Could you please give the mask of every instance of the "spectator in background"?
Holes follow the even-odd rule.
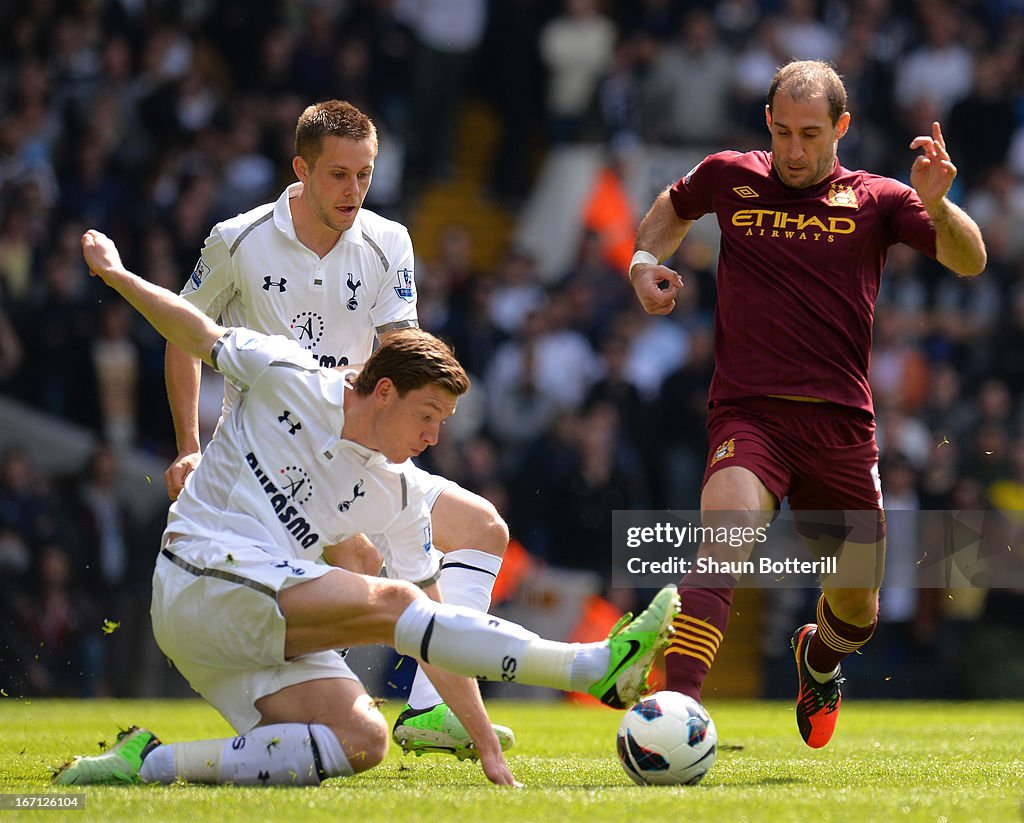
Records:
[[[38,299],[19,317],[18,328],[21,339],[32,342],[25,350],[25,385],[30,401],[46,412],[94,429],[98,428],[97,392],[90,357],[93,329],[95,322],[94,306],[85,298],[88,288],[80,262],[69,253],[58,248],[53,251],[44,263],[42,291]]]
[[[815,0],[782,0],[780,12],[777,17],[776,34],[779,49],[790,60],[799,60],[814,59],[833,62],[838,54],[839,40],[833,31],[817,18]]]
[[[949,119],[949,138],[951,149],[964,158],[961,170],[965,187],[981,186],[989,172],[1005,164],[1017,122],[1014,96],[1009,85],[1016,71],[1019,57],[1007,55],[1004,51],[979,55],[974,67],[973,84],[968,94],[953,104]]]
[[[487,33],[482,49],[487,58],[481,67],[487,82],[485,94],[501,124],[499,142],[491,164],[489,188],[499,200],[515,210],[529,192],[534,158],[532,148],[543,126],[537,101],[542,100],[544,92],[543,75],[539,51],[540,31],[548,3],[544,0],[509,0],[490,4]]]
[[[552,540],[549,561],[561,566],[578,569],[595,569],[607,577],[608,571],[599,560],[609,556],[612,512],[618,510],[641,510],[649,507],[647,489],[637,454],[622,437],[618,413],[611,403],[599,401],[585,411],[573,429],[574,438],[565,471],[549,479],[546,484],[544,505],[548,518],[547,524]]]
[[[657,508],[699,509],[700,489],[700,468],[704,462],[708,447],[706,431],[707,403],[707,389],[714,369],[713,340],[710,325],[694,330],[690,337],[687,360],[665,378],[656,397],[651,415],[652,420],[673,420],[673,425],[664,431],[651,425],[647,434],[647,448],[653,451],[652,457],[658,467],[655,477],[660,478],[652,490],[652,505]]]
[[[1011,394],[1019,403],[1024,394],[1024,284],[1020,284],[1013,289],[1003,310],[1002,320],[997,325],[990,349],[989,372],[1000,376],[1005,382]]]
[[[136,438],[136,411],[139,386],[139,349],[130,336],[131,313],[122,302],[106,301],[100,305],[96,336],[91,348],[92,370],[95,375],[102,431],[105,439],[114,449],[125,449],[134,445]]]
[[[734,60],[720,41],[714,18],[709,10],[693,9],[687,16],[674,41],[663,48],[653,60],[641,87],[643,137],[655,142],[687,146],[715,143],[731,139],[733,130],[731,90],[733,85]]]
[[[491,397],[491,409],[500,403],[509,387],[524,380],[527,373],[533,373],[532,385],[553,402],[560,411],[573,411],[579,409],[590,386],[599,375],[599,363],[591,345],[583,335],[572,328],[574,317],[564,294],[555,293],[548,305],[529,314],[520,336],[500,347],[496,353],[486,377],[488,392]]]
[[[152,554],[139,551],[141,530],[132,515],[120,473],[118,456],[111,447],[104,445],[93,451],[80,475],[74,481],[67,502],[76,540],[74,556],[78,580],[103,609],[102,617],[110,621],[109,633],[103,640],[106,653],[102,675],[108,690],[117,695],[130,695],[137,686],[133,652],[147,642],[148,582]]]
[[[921,508],[919,496],[916,491],[916,474],[913,464],[896,450],[888,450],[880,462],[879,474],[884,484],[887,522],[885,572],[885,585],[880,593],[879,626],[884,656],[893,653],[900,654],[912,641],[911,633],[917,604],[918,576],[917,571],[926,548],[921,542],[916,514]]]
[[[80,566],[87,574],[84,580],[92,591],[100,595],[102,603],[112,606],[115,598],[122,593],[129,582],[131,567],[136,565],[132,523],[126,499],[120,490],[118,463],[115,451],[108,446],[101,446],[93,452],[72,491],[72,504],[75,515],[75,530],[79,546]]]
[[[596,95],[599,82],[611,65],[617,35],[614,24],[599,10],[596,0],[565,0],[565,12],[544,25],[540,33],[540,56],[547,74],[546,112],[550,136],[553,143],[574,143],[595,138]]]
[[[457,125],[474,58],[483,39],[487,18],[487,0],[400,0],[397,10],[398,18],[412,29],[416,42],[412,66],[413,73],[412,114],[405,136],[408,155],[407,170],[416,181],[449,179],[454,176],[453,155]]]
[[[996,250],[1002,257],[1000,268],[1009,269],[1009,273],[1000,272],[1000,279],[1004,288],[1015,279],[1013,270],[1024,253],[1024,235],[1018,228],[1024,221],[1024,191],[1019,172],[1024,170],[1004,165],[990,168],[982,181],[965,196],[965,206],[977,210],[979,223],[988,236],[992,236],[996,244]]]
[[[309,5],[301,25],[301,31],[293,52],[289,75],[290,86],[304,99],[314,102],[335,97],[334,74],[336,55],[338,50],[336,22],[336,4],[317,4]]]
[[[914,324],[915,315],[897,304],[889,303],[878,308],[875,316],[873,349],[869,371],[869,378],[873,394],[881,405],[894,405],[905,412],[912,413],[923,403],[928,390],[929,376],[929,366],[917,343]]]
[[[737,122],[745,143],[758,145],[763,132],[764,114],[764,89],[768,87],[778,66],[784,64],[788,58],[780,44],[778,20],[772,16],[761,17],[754,32],[734,56],[734,94]]]
[[[961,375],[959,371],[948,362],[937,362],[932,367],[928,393],[920,412],[921,420],[931,433],[933,443],[939,448],[944,444],[961,443],[973,424],[973,415],[968,402],[964,397]]]
[[[936,284],[929,321],[932,336],[931,345],[940,351],[967,375],[977,375],[984,366],[987,351],[984,340],[998,320],[1001,307],[1001,299],[998,280],[991,278],[976,280],[944,277]]]
[[[95,697],[109,694],[109,685],[104,676],[105,650],[102,644],[104,622],[98,602],[76,577],[76,570],[66,549],[60,543],[47,543],[41,548],[38,560],[38,574],[32,599],[25,603],[26,621],[31,638],[37,644],[35,656],[40,669],[37,673],[36,693],[44,696]]]
[[[538,281],[535,258],[527,251],[513,248],[508,250],[499,263],[488,303],[488,311],[491,321],[498,330],[510,337],[518,333],[530,314],[542,308],[548,300],[544,287]]]
[[[681,323],[674,318],[656,317],[647,315],[634,309],[619,312],[613,326],[614,331],[628,340],[627,371],[645,399],[649,400],[656,397],[665,378],[685,363],[688,357],[688,336]],[[650,351],[659,351],[659,357],[650,357]]]
[[[11,207],[6,210],[0,218],[0,284],[4,297],[4,304],[22,306],[27,304],[32,287],[32,272],[34,260],[34,253],[27,214],[17,208]]]
[[[968,95],[971,87],[974,69],[974,56],[964,41],[966,21],[954,7],[941,3],[921,3],[917,5],[925,38],[923,43],[906,54],[897,64],[894,90],[905,132],[911,134],[920,133],[927,124],[936,120],[945,120],[953,106]]]
[[[584,291],[588,297],[586,315],[577,314],[575,325],[584,331],[594,347],[600,347],[602,340],[611,332],[615,318],[622,310],[623,306],[630,306],[631,296],[628,282],[620,275],[620,269],[614,268],[610,261],[610,256],[600,234],[594,231],[584,231],[580,241],[578,254],[558,283],[569,289]]]
[[[4,293],[0,290],[0,391],[11,390],[17,391],[19,387],[17,380],[18,372],[23,361],[24,352],[20,339],[15,330],[8,315],[8,308],[10,302]]]

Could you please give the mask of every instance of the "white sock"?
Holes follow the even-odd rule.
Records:
[[[545,640],[517,624],[465,608],[419,598],[407,607],[396,623],[394,648],[401,654],[407,654],[455,673],[483,680],[496,680],[571,690],[589,685],[598,679],[607,667],[609,654],[606,644],[568,644]]]
[[[502,557],[474,549],[461,549],[446,553],[443,558],[439,578],[440,586],[445,603],[458,606],[465,606],[484,612],[489,609],[493,587],[502,562]],[[443,701],[431,682],[422,669],[418,669],[414,678],[408,701],[411,708],[416,709],[430,708]]]
[[[239,737],[168,744],[157,747],[146,756],[140,771],[141,781],[170,784],[179,778],[192,783],[251,785],[317,785],[326,777],[352,775],[353,771],[335,735],[326,725],[290,723],[258,727]]]

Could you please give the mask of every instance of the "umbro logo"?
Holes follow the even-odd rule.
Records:
[[[286,290],[287,279],[283,277],[279,281],[274,281],[271,276],[268,275],[264,277],[263,291],[264,290],[269,292],[272,287],[277,288],[279,292],[285,292]]]
[[[741,197],[747,199],[759,197],[759,194],[748,185],[733,187],[732,191]]]

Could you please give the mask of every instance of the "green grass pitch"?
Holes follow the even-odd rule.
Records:
[[[843,707],[836,736],[827,748],[814,752],[799,740],[791,704],[768,702],[708,702],[720,734],[719,759],[702,784],[694,787],[635,787],[621,770],[614,753],[614,735],[621,713],[569,704],[489,701],[492,719],[515,728],[518,745],[508,753],[511,769],[526,788],[515,791],[489,786],[477,765],[440,756],[402,757],[395,746],[382,766],[354,778],[329,780],[319,788],[252,788],[193,786],[86,787],[84,811],[34,810],[32,819],[80,821],[303,821],[479,823],[642,821],[899,821],[1021,821],[1024,796],[1024,702],[989,703],[863,702],[848,700]],[[232,735],[226,723],[202,701],[54,701],[0,699],[0,793],[47,793],[51,769],[76,753],[96,754],[99,740],[112,742],[119,727],[144,724],[169,741]],[[29,813],[0,811],[0,820],[22,818]],[[399,707],[392,702],[382,708],[392,721]]]

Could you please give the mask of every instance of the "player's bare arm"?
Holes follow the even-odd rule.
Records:
[[[637,253],[630,267],[629,278],[639,301],[648,314],[669,314],[675,308],[675,295],[683,285],[681,277],[673,270],[656,262],[670,256],[678,247],[689,230],[693,221],[681,220],[676,214],[669,195],[669,189],[660,193],[643,219],[637,232],[635,246]],[[648,255],[655,259],[643,259]]]
[[[491,781],[500,785],[516,785],[502,753],[501,746],[482,701],[477,682],[473,679],[458,676],[422,662],[425,672],[446,703],[455,713],[472,739],[480,756],[481,766]],[[422,589],[427,596],[437,602],[443,602],[440,586],[434,583]]]
[[[328,564],[356,573],[375,577],[379,575],[382,565],[382,559],[380,554],[367,536],[363,534],[357,534],[324,549],[323,555],[324,559]]]
[[[127,300],[165,339],[212,366],[211,351],[226,330],[211,320],[173,292],[150,283],[125,269],[115,244],[103,234],[94,230],[87,230],[81,238],[83,254],[91,272]]]
[[[182,489],[186,478],[197,466],[201,457],[199,435],[198,409],[201,375],[201,361],[169,342],[165,354],[165,380],[178,454],[163,475],[169,499],[176,500]]]
[[[949,158],[939,122],[933,122],[931,136],[917,136],[910,144],[911,149],[920,149],[922,153],[915,159],[911,172],[911,182],[936,226],[936,255],[939,262],[961,276],[976,276],[984,270],[987,260],[985,245],[979,227],[965,212],[946,197],[958,170]]]
[[[456,675],[421,661],[422,667],[444,701],[455,713],[474,742],[479,756],[482,769],[493,783],[500,785],[518,786],[506,762],[497,737],[492,727],[481,698],[477,682],[473,679]]]

